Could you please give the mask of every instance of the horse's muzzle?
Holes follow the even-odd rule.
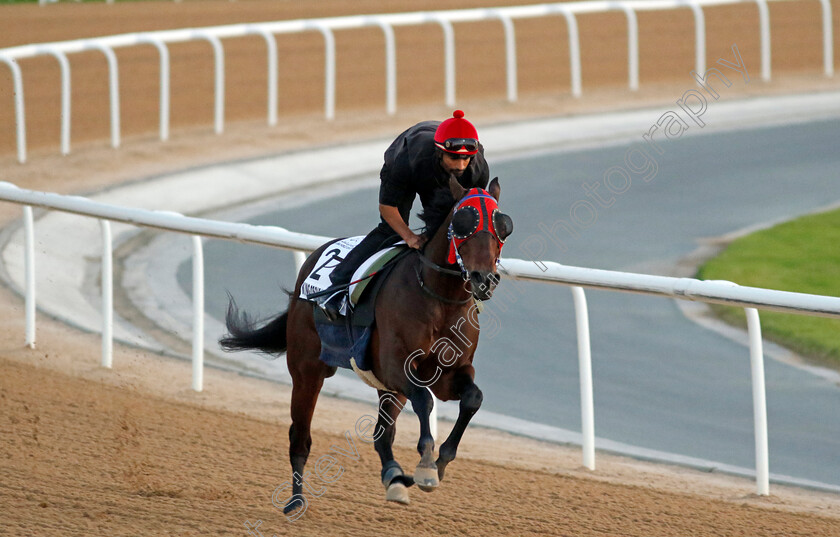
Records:
[[[492,297],[494,291],[500,280],[500,277],[498,273],[487,271],[472,271],[470,274],[470,279],[473,297],[479,300],[487,300]]]

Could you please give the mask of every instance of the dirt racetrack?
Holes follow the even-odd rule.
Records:
[[[376,410],[361,404],[322,398],[316,411],[312,461],[349,442],[342,434],[349,431],[359,456],[337,456],[344,472],[333,483],[314,482],[324,495],[312,498],[304,516],[292,524],[272,504],[272,492],[291,477],[287,460],[289,388],[220,371],[206,370],[204,393],[189,391],[189,364],[122,347],[116,348],[113,371],[99,368],[99,338],[39,317],[38,350],[23,349],[23,301],[8,289],[0,288],[0,505],[0,535],[249,535],[248,522],[254,535],[393,535],[840,536],[840,496],[775,486],[770,497],[755,497],[751,481],[599,454],[596,472],[581,469],[579,449],[542,443],[471,427],[440,489],[428,495],[412,487],[410,507],[385,504],[375,451],[352,434],[355,420]],[[263,155],[313,145],[392,135],[416,120],[444,116],[439,48],[439,29],[398,29],[400,112],[392,119],[383,114],[381,36],[376,32],[338,34],[339,92],[337,119],[329,124],[321,119],[323,51],[319,36],[288,37],[285,69],[281,69],[281,126],[264,127],[264,53],[257,42],[229,43],[228,126],[223,137],[211,134],[211,54],[199,44],[173,48],[173,137],[166,145],[155,141],[157,61],[153,51],[119,51],[125,142],[121,151],[108,149],[104,61],[95,55],[73,56],[73,155],[58,157],[58,69],[51,58],[23,62],[32,153],[28,165],[15,163],[10,79],[0,67],[0,178],[27,188],[77,193],[212,161]],[[687,74],[693,63],[692,21],[689,13],[641,15],[642,91],[632,95],[624,89],[626,48],[623,16],[582,17],[584,99],[569,97],[566,52],[546,50],[546,39],[566,43],[563,23],[518,22],[521,103],[505,103],[500,29],[492,25],[458,28],[459,103],[479,125],[524,117],[672,103],[691,85]],[[249,21],[419,9],[394,0],[294,2],[257,0],[234,2],[176,2],[0,6],[0,47],[128,31]],[[773,3],[774,83],[759,82],[755,6],[708,9],[708,61],[730,56],[729,47],[737,42],[753,80],[725,97],[839,87],[838,81],[820,77],[818,2]],[[400,419],[396,456],[407,470],[415,465],[416,422],[410,414]],[[446,2],[423,2],[422,9],[523,4],[532,2],[494,0]],[[18,206],[1,204],[0,223],[20,217]],[[840,2],[833,1],[836,47],[840,42]]]

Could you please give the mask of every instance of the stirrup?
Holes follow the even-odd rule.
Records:
[[[345,290],[343,289],[329,295],[325,295],[325,298],[319,298],[317,302],[318,307],[322,310],[325,316],[331,321],[335,321],[342,317],[341,308],[345,294]]]

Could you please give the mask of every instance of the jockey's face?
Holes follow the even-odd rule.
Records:
[[[469,166],[471,159],[471,155],[459,155],[441,151],[441,166],[443,167],[444,171],[457,177],[461,177],[468,166]]]

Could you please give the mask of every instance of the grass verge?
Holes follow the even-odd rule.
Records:
[[[740,285],[821,295],[840,296],[840,209],[828,212],[805,216],[735,240],[717,257],[708,261],[699,269],[697,278],[707,280],[730,280]],[[824,365],[840,369],[840,320],[801,315],[761,311],[762,331],[764,336]],[[739,308],[713,306],[715,313],[725,321],[735,325],[746,326],[743,311]]]

